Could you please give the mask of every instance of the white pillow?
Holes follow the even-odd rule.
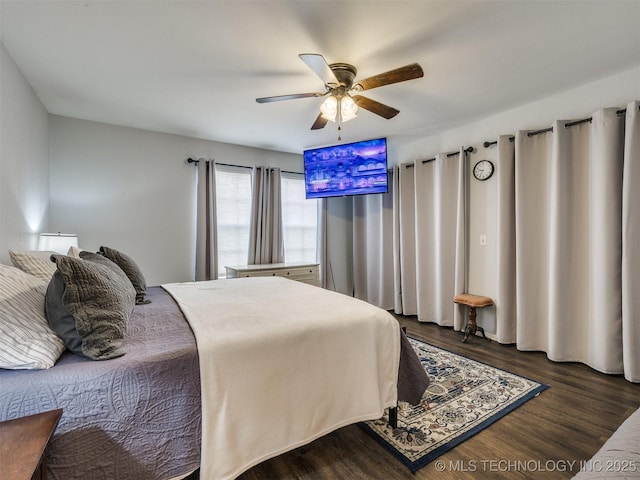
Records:
[[[64,350],[64,343],[48,325],[44,312],[45,295],[48,283],[13,267],[0,264],[0,368],[7,369],[44,369],[52,367]]]
[[[77,258],[81,258],[80,256],[80,252],[87,251],[87,250],[79,248],[80,247],[70,246],[67,253],[67,256]]]
[[[9,250],[10,257],[14,266],[26,273],[33,275],[47,282],[50,281],[57,268],[55,263],[51,261],[50,256],[57,253],[56,252],[50,251],[31,251]]]

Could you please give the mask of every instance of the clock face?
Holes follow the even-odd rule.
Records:
[[[485,180],[489,179],[492,175],[494,170],[494,166],[492,162],[488,160],[481,160],[475,164],[473,170],[473,174],[476,179],[481,180]]]

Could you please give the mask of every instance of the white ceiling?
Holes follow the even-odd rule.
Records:
[[[257,97],[324,90],[321,80],[298,58],[299,53],[321,53],[329,63],[344,62],[356,65],[360,79],[415,62],[421,63],[426,77],[363,92],[366,96],[399,109],[401,113],[389,121],[366,111],[342,127],[343,142],[376,137],[424,136],[476,120],[640,65],[640,0],[556,1],[527,0],[415,1],[313,1],[230,0],[226,1],[62,1],[0,0],[0,33],[2,42],[50,113],[60,115],[275,150],[298,153],[308,147],[337,143],[336,125],[331,123],[323,130],[310,131],[322,99],[311,98],[264,104],[255,103]]]

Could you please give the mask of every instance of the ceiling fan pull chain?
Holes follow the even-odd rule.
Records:
[[[341,141],[341,127],[342,121],[341,102],[339,97],[337,104],[337,113],[338,133],[338,141]]]

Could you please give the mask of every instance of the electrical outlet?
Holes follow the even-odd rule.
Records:
[[[487,244],[487,236],[485,235],[480,235],[480,239],[479,239],[481,247],[482,246],[486,246]]]

